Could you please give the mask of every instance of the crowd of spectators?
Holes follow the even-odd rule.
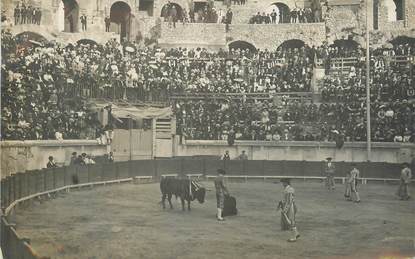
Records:
[[[278,12],[274,9],[269,13],[263,12],[259,12],[255,15],[250,18],[249,22],[251,24],[270,24],[293,23],[307,23],[320,22],[321,20],[320,18],[316,17],[311,8],[295,8],[290,12],[285,13],[283,12]]]
[[[169,96],[176,94],[225,93],[262,93],[309,92],[315,59],[329,59],[344,56],[359,57],[361,50],[327,46],[292,48],[280,48],[275,51],[223,50],[212,52],[200,48],[194,49],[179,48],[167,50],[156,48],[140,48],[138,44],[111,41],[103,45],[71,45],[65,46],[55,43],[25,45],[7,32],[2,32],[2,96],[2,139],[65,139],[82,138],[99,139],[107,143],[111,141],[112,126],[102,127],[95,114],[88,109],[83,98],[103,97],[149,101],[168,100]],[[340,136],[347,140],[365,140],[365,125],[364,87],[365,77],[363,67],[358,63],[348,76],[327,77],[323,82],[322,103],[298,102],[283,98],[281,102],[243,98],[239,100],[213,99],[198,101],[178,101],[172,105],[176,115],[179,134],[191,139],[227,139],[229,135],[239,139],[268,140],[331,140]],[[378,57],[374,56],[372,61],[374,69],[372,81],[373,139],[381,141],[413,141],[414,126],[413,83],[413,71],[407,70],[398,64],[389,64],[384,55]],[[413,49],[408,46],[400,46],[388,54],[404,53],[413,54]]]
[[[16,55],[17,44],[16,38],[6,32],[2,32],[2,56],[1,101],[2,105],[1,116],[1,139],[15,140],[34,139],[94,139],[98,133],[100,127],[96,115],[90,112],[81,99],[66,99],[65,84],[71,78],[70,69],[63,70],[64,62],[58,54],[59,49],[47,48],[27,48],[24,54]],[[73,67],[69,63],[67,67]]]
[[[220,9],[215,8],[212,1],[208,1],[204,7],[196,9],[192,8],[188,11],[184,8],[172,3],[167,3],[163,8],[163,13],[164,21],[168,22],[169,26],[175,28],[177,22],[181,22],[184,26],[187,23],[220,23],[228,25],[232,23],[233,12],[230,8],[224,9]]]
[[[282,105],[267,101],[249,100],[245,101],[218,100],[190,101],[181,101],[176,103],[174,107],[178,126],[178,133],[188,139],[228,140],[231,136],[237,140],[300,141],[336,141],[340,138],[344,141],[366,141],[366,135],[365,112],[366,108],[364,102],[340,103],[322,103],[316,104],[311,102],[307,103],[295,101],[287,101]],[[403,102],[396,101],[388,104],[374,102],[371,107],[372,121],[372,140],[380,142],[415,142],[414,126],[415,122],[415,103]]]
[[[197,101],[180,101],[174,106],[178,124],[178,132],[188,139],[205,139],[226,140],[230,138],[240,140],[288,140],[349,141],[366,141],[366,85],[365,64],[362,50],[339,47],[332,47],[322,46],[312,50],[316,56],[323,59],[329,63],[332,58],[348,57],[355,57],[357,61],[356,65],[350,67],[350,71],[345,75],[326,76],[321,90],[322,96],[322,103],[292,101],[288,99],[280,103],[251,99],[238,101],[222,99]],[[414,68],[407,62],[398,62],[395,58],[401,55],[415,55],[413,46],[406,44],[387,49],[377,49],[372,52],[371,68],[371,140],[381,142],[415,142],[415,101]]]
[[[15,25],[22,24],[35,24],[40,25],[41,21],[42,13],[41,9],[38,7],[34,7],[30,5],[26,6],[24,2],[20,2],[22,3],[17,3],[17,4],[14,9],[14,17]]]

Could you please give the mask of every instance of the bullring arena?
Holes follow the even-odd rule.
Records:
[[[1,0],[1,154],[0,259],[39,259],[228,258],[402,259],[415,258],[415,212],[413,175],[415,168],[415,0],[127,0]],[[163,208],[162,197],[171,197],[173,208]],[[191,202],[191,210],[181,208],[183,202]]]

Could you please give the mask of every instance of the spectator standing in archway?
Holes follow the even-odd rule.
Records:
[[[22,5],[20,9],[20,14],[21,22],[19,23],[24,24],[26,23],[26,7],[24,3],[22,3]]]
[[[105,16],[107,17],[104,19],[105,24],[106,32],[109,32],[110,31],[110,27],[111,21],[109,16]]]
[[[82,26],[82,31],[86,31],[87,29],[87,17],[84,13],[80,18],[80,19]]]
[[[233,23],[232,22],[233,13],[231,9],[229,8],[226,14],[226,20],[225,18],[226,24],[226,30],[228,33],[229,29],[229,24]]]
[[[274,8],[273,11],[271,13],[271,20],[272,24],[276,24],[277,13],[276,12]]]
[[[19,24],[20,22],[21,9],[20,8],[19,3],[18,3],[14,10],[15,25]]]
[[[40,25],[41,22],[42,12],[40,8],[37,8],[35,12],[35,16],[36,24],[39,25]]]
[[[168,17],[169,21],[169,26],[170,28],[173,23],[173,28],[177,27],[176,26],[177,12],[177,11],[176,7],[174,5],[170,5]]]

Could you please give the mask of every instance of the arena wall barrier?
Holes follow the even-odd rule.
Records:
[[[245,140],[241,141],[237,140],[232,147],[228,145],[227,141],[221,140],[186,140],[180,145],[178,140],[174,155],[177,157],[188,157],[196,154],[204,156],[221,156],[228,150],[232,159],[238,156],[245,149],[250,160],[291,160],[302,161],[302,160],[319,162],[323,160],[327,157],[331,157],[336,161],[359,162],[364,162],[368,161],[367,152],[367,146],[366,142],[346,142],[341,149],[337,148],[335,142],[297,141],[249,141]],[[395,163],[410,162],[415,156],[415,143],[376,142],[372,142],[372,147],[371,162],[384,162]]]
[[[27,141],[1,141],[0,143],[1,153],[1,178],[5,177],[13,173],[44,168],[45,168],[48,161],[48,156],[52,155],[55,161],[60,165],[69,165],[72,152],[77,152],[78,154],[85,153],[94,157],[98,157],[107,154],[107,146],[99,144],[97,140],[64,140],[60,141],[56,140],[31,140]]]
[[[30,245],[30,240],[19,236],[15,227],[11,222],[11,216],[21,204],[30,200],[47,198],[58,192],[67,192],[71,189],[116,183],[127,182],[144,179],[157,180],[164,175],[172,175],[186,174],[190,177],[210,179],[215,177],[217,168],[221,168],[227,171],[226,177],[234,179],[254,179],[273,180],[284,177],[290,177],[296,179],[324,179],[324,162],[306,161],[289,161],[251,160],[233,160],[227,161],[216,159],[190,159],[150,160],[139,160],[81,166],[69,166],[37,170],[30,170],[5,177],[1,181],[1,204],[2,208],[1,227],[1,246],[6,259],[31,259],[40,258]],[[361,162],[356,164],[361,172],[361,179],[364,184],[369,181],[398,182],[400,174],[400,164],[365,162]],[[336,180],[344,182],[345,173],[350,170],[350,162],[336,162]]]

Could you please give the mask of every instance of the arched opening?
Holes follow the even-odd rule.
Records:
[[[289,23],[290,21],[290,10],[288,6],[286,4],[277,2],[270,5],[265,11],[266,14],[270,14],[275,10],[277,16],[276,17],[276,23]]]
[[[30,47],[44,46],[48,41],[45,37],[39,34],[32,32],[27,31],[16,35],[17,50],[18,49],[26,49]]]
[[[355,50],[359,48],[359,43],[351,39],[342,39],[338,40],[335,40],[334,43],[329,47],[336,47],[351,50]]]
[[[58,20],[57,18],[58,25],[58,29],[59,31],[70,32],[76,32],[78,31],[79,9],[78,3],[74,0],[63,0],[59,3],[59,7],[57,12]]]
[[[278,48],[279,49],[288,49],[297,48],[301,48],[305,46],[305,42],[301,40],[295,39],[290,39],[292,40],[287,40],[282,43]]]
[[[404,0],[386,0],[385,3],[385,5],[387,9],[388,17],[388,21],[390,22],[402,20],[404,19]]]
[[[112,23],[116,24],[116,28],[113,27],[111,31],[114,31],[120,35],[120,40],[121,42],[128,41],[130,37],[130,30],[132,19],[131,10],[130,6],[127,3],[119,1],[114,3],[111,7],[110,12],[110,19]]]
[[[82,40],[78,40],[77,43],[79,45],[91,45],[89,46],[97,45],[97,44],[94,40],[88,39],[80,39]]]
[[[236,49],[245,50],[249,50],[251,52],[255,52],[257,51],[256,47],[252,44],[248,42],[244,41],[235,41],[229,44],[229,50],[238,50]]]
[[[139,11],[146,11],[149,16],[153,16],[154,2],[153,0],[139,0]]]
[[[181,6],[175,3],[166,3],[162,8],[161,13],[161,17],[165,18],[164,19],[164,21],[168,21],[168,17],[172,14],[174,8],[176,11],[176,21],[181,21],[183,16],[182,15],[183,10]]]

